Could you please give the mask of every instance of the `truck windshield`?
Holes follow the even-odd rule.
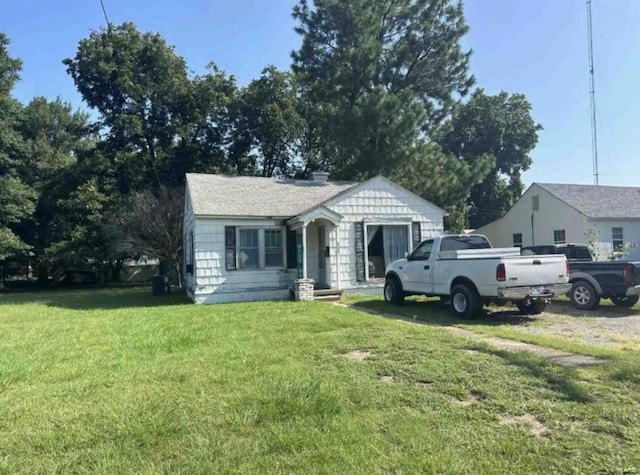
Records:
[[[440,250],[443,251],[465,250],[472,249],[486,249],[491,248],[491,246],[487,239],[483,236],[473,235],[468,236],[449,236],[442,238]]]

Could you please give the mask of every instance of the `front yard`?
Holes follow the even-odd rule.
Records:
[[[559,337],[550,339],[554,345],[607,358],[605,365],[578,369],[564,368],[527,353],[501,351],[474,343],[429,325],[412,325],[322,303],[284,302],[195,306],[178,296],[151,298],[144,289],[0,295],[0,473],[53,473],[57,472],[140,473],[297,472],[422,473],[619,473],[640,468],[640,359],[635,351],[596,348]],[[408,306],[404,310],[432,323],[453,324],[434,306]],[[508,324],[470,323],[484,333],[528,335]]]

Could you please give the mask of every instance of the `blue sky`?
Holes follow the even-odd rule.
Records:
[[[465,12],[471,30],[463,44],[474,51],[471,68],[479,86],[494,94],[501,90],[524,93],[533,105],[533,117],[543,125],[531,170],[524,174],[524,183],[541,182],[592,183],[588,69],[586,34],[586,9],[584,0],[465,0]],[[206,64],[213,61],[244,84],[259,75],[264,66],[272,64],[284,69],[290,65],[290,53],[301,41],[294,31],[291,10],[295,0],[127,0],[104,0],[111,22],[134,21],[140,29],[160,32],[186,60],[192,72],[202,72]],[[637,139],[640,135],[640,4],[637,0],[593,0],[596,88],[601,184],[638,186],[640,182],[640,152]],[[60,60],[74,54],[78,41],[105,24],[99,0],[23,0],[3,5],[0,29],[10,35],[12,55],[21,58],[24,64],[22,80],[13,93],[25,103],[33,96],[60,97],[79,107],[83,104]]]

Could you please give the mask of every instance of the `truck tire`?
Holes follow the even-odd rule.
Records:
[[[631,308],[637,303],[640,297],[636,295],[634,296],[614,296],[610,297],[613,304],[618,307],[627,308]]]
[[[577,309],[588,310],[592,309],[600,303],[600,297],[593,286],[589,282],[582,280],[573,283],[572,287],[569,293],[569,296],[572,303]]]
[[[543,313],[547,306],[547,302],[543,300],[522,300],[515,303],[522,315],[537,315]]]
[[[401,283],[397,277],[391,276],[386,279],[384,288],[383,292],[385,301],[392,304],[397,305],[401,305],[404,301],[405,296]]]
[[[450,301],[452,310],[458,317],[466,319],[479,316],[482,306],[482,302],[476,290],[469,285],[461,284],[454,287],[451,292]]]

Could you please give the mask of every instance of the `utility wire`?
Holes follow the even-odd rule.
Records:
[[[110,25],[110,23],[105,6],[103,0],[100,0],[100,3],[107,26],[108,28]]]

